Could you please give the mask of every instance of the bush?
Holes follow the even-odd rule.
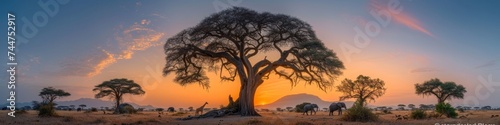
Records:
[[[49,104],[44,104],[46,105],[41,105],[38,110],[38,116],[40,117],[44,117],[57,116],[57,115],[54,109],[53,105]]]
[[[346,121],[354,121],[363,122],[376,121],[378,120],[378,116],[373,113],[372,113],[370,109],[359,105],[356,105],[346,111],[344,115],[342,115],[341,120]]]
[[[449,118],[456,118],[458,115],[458,113],[456,113],[454,108],[448,103],[438,103],[436,106],[436,112],[441,113],[439,114],[444,115],[448,117]]]
[[[118,108],[119,114],[133,114],[137,113],[137,109],[136,111],[135,109],[132,105],[125,103],[121,104],[120,104]]]
[[[91,109],[92,112],[97,112],[98,111],[97,108],[93,107]]]
[[[296,105],[295,110],[297,112],[304,112],[303,107],[308,104],[312,104],[308,102],[304,102],[304,103]]]
[[[462,108],[458,108],[457,110],[462,113],[464,113],[466,111]]]
[[[427,113],[423,110],[419,109],[415,110],[413,110],[410,115],[411,118],[416,119],[425,119],[427,117]]]
[[[383,113],[388,114],[392,114],[392,112],[390,110],[386,109],[382,110]]]

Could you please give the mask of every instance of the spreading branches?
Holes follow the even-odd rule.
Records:
[[[348,79],[343,80],[339,86],[337,86],[337,91],[343,93],[339,100],[343,100],[353,98],[357,99],[357,104],[366,105],[367,101],[375,101],[375,99],[381,96],[385,93],[386,89],[385,86],[385,82],[377,78],[378,79],[371,79],[371,78],[367,76],[359,75],[355,81]]]
[[[438,101],[438,103],[442,103],[446,100],[457,99],[463,99],[464,97],[464,93],[466,93],[467,92],[464,86],[460,85],[455,84],[457,83],[451,82],[441,82],[439,79],[435,78],[420,84],[419,83],[415,84],[416,94],[424,96],[429,96],[433,95],[437,97]]]
[[[323,44],[317,37],[309,24],[296,18],[281,14],[261,13],[239,7],[234,8],[222,11],[206,18],[194,27],[187,29],[168,39],[164,47],[166,56],[166,64],[162,74],[167,75],[171,73],[176,73],[175,82],[184,85],[192,83],[197,83],[205,88],[209,87],[208,77],[206,75],[206,70],[219,73],[219,77],[223,80],[228,81],[234,81],[235,77],[239,77],[243,84],[248,84],[244,81],[254,81],[256,86],[263,84],[262,79],[267,79],[273,73],[283,78],[290,80],[293,86],[302,81],[308,84],[316,84],[320,89],[325,91],[333,86],[333,81],[338,75],[342,74],[343,64],[332,50],[326,48]],[[279,59],[265,59],[252,63],[249,59],[270,51],[279,52]]]
[[[39,94],[39,95],[43,100],[42,104],[52,104],[55,99],[63,97],[70,96],[71,94],[63,90],[54,88],[52,87],[45,87],[47,88],[43,88]]]

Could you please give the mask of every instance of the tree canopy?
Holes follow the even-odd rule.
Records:
[[[355,98],[357,103],[358,104],[362,105],[366,105],[367,101],[375,101],[375,99],[381,96],[385,93],[386,89],[385,86],[385,82],[377,78],[376,79],[372,79],[368,76],[359,75],[356,80],[347,79],[343,80],[339,86],[337,86],[337,91],[338,91],[344,94],[340,97],[340,100],[343,100],[351,98]]]
[[[454,82],[441,82],[439,79],[435,78],[420,84],[419,83],[415,84],[416,94],[424,96],[429,96],[433,95],[437,97],[438,101],[438,103],[444,103],[445,100],[450,100],[454,98],[457,99],[463,99],[464,97],[464,93],[466,93],[467,92],[464,86],[460,85],[458,85]]]
[[[132,80],[128,80],[128,79],[123,78],[121,79],[114,79],[107,81],[95,86],[96,87],[92,90],[95,92],[99,92],[95,95],[95,98],[109,97],[115,100],[115,113],[118,113],[118,108],[120,104],[123,99],[123,94],[140,95],[145,94],[145,92],[140,85],[136,83]]]
[[[39,95],[43,100],[42,104],[52,104],[55,99],[63,97],[70,96],[71,94],[61,89],[57,89],[52,87],[45,87],[47,88],[43,88],[39,94]]]
[[[323,43],[317,38],[311,26],[302,20],[282,14],[273,14],[266,12],[261,13],[241,7],[234,7],[214,14],[207,17],[194,27],[188,28],[169,38],[165,44],[164,48],[166,56],[166,63],[163,72],[165,76],[172,73],[176,75],[174,81],[182,85],[196,83],[208,89],[210,86],[206,71],[212,71],[218,74],[221,79],[227,81],[233,81],[239,78],[241,85],[239,99],[240,107],[242,115],[258,115],[253,108],[253,98],[256,88],[262,84],[264,80],[268,78],[271,73],[287,79],[294,85],[301,81],[305,81],[305,83],[317,85],[320,89],[325,90],[332,87],[334,79],[343,72],[340,71],[345,67],[333,51],[325,47]],[[267,57],[264,53],[276,53],[275,56],[271,56]]]

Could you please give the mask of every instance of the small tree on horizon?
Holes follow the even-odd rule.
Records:
[[[65,96],[70,96],[71,94],[61,89],[57,89],[52,87],[45,87],[47,88],[43,88],[39,94],[39,95],[42,99],[42,103],[45,104],[50,104],[52,105],[54,100],[58,98],[67,97]]]
[[[100,84],[95,86],[96,87],[92,90],[95,92],[99,92],[95,95],[95,98],[110,97],[108,98],[114,99],[115,103],[115,109],[114,114],[118,114],[119,112],[119,106],[121,102],[122,100],[123,102],[123,95],[127,94],[136,95],[141,95],[145,94],[145,92],[140,85],[136,83],[132,80],[130,80],[122,78],[123,79],[113,79],[108,81],[104,81],[104,82]]]
[[[397,105],[400,110],[404,110],[404,106],[405,107],[407,106],[404,104],[401,104]]]
[[[339,86],[337,86],[337,91],[338,91],[344,94],[340,96],[340,100],[343,100],[353,98],[357,99],[355,105],[359,104],[361,106],[365,106],[367,103],[367,101],[375,101],[375,99],[381,96],[385,93],[386,89],[385,86],[385,82],[377,78],[375,79],[371,79],[371,78],[367,76],[359,75],[355,81],[348,79],[343,80]]]
[[[56,114],[54,109],[55,103],[53,103],[54,100],[58,98],[67,97],[65,96],[70,96],[71,94],[61,89],[57,89],[52,87],[45,87],[47,88],[43,88],[39,94],[39,95],[42,99],[42,102],[37,106],[39,111],[38,116],[43,116],[41,117],[50,116],[55,116],[58,114]]]
[[[413,104],[409,104],[406,106],[412,110],[415,109],[415,105]]]
[[[454,82],[441,82],[439,79],[435,78],[420,84],[419,83],[415,84],[416,94],[419,95],[426,96],[430,96],[432,95],[437,97],[438,103],[444,103],[446,99],[447,100],[450,100],[454,98],[457,99],[463,99],[464,97],[464,93],[466,93],[467,92],[464,86],[460,85],[458,85]]]

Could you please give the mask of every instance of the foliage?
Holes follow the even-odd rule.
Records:
[[[454,98],[457,99],[463,99],[464,97],[464,93],[466,93],[467,92],[464,86],[460,85],[458,85],[454,82],[441,82],[439,79],[435,78],[420,84],[419,83],[415,84],[416,92],[416,94],[420,95],[427,96],[433,95],[437,97],[438,101],[438,103],[444,103],[445,100],[450,100]]]
[[[145,94],[145,92],[140,85],[136,83],[132,80],[130,80],[122,78],[123,79],[114,79],[107,81],[95,86],[96,87],[92,90],[95,92],[99,92],[95,95],[95,98],[109,97],[115,100],[115,107],[116,107],[120,107],[119,106],[122,100],[123,95],[127,94],[136,95],[141,95]],[[116,114],[120,112],[117,108],[115,108],[115,112],[114,113]]]
[[[43,103],[48,104],[52,103],[55,99],[67,96],[70,96],[71,94],[60,89],[56,89],[52,87],[45,87],[47,88],[43,88],[39,94],[39,96],[43,99]]]
[[[366,105],[367,101],[375,101],[375,98],[377,98],[381,96],[385,93],[386,89],[385,86],[385,82],[377,78],[378,79],[371,79],[371,78],[367,76],[359,75],[355,81],[348,79],[343,80],[339,86],[337,86],[337,91],[338,91],[344,94],[340,97],[340,100],[343,100],[351,98],[356,98],[357,100],[356,101],[363,106]]]
[[[40,106],[38,110],[38,116],[40,117],[44,117],[59,116],[56,113],[52,104],[44,104],[40,105]]]
[[[448,103],[438,103],[436,106],[436,112],[446,116],[449,118],[456,118],[458,115],[458,113],[456,113],[454,108]]]
[[[161,108],[156,108],[155,111],[163,111],[165,109]]]
[[[384,109],[381,111],[385,114],[392,114],[392,112],[388,109]]]
[[[378,116],[373,113],[370,109],[365,107],[358,104],[359,105],[354,105],[353,107],[348,109],[341,117],[340,119],[344,121],[348,121],[365,122],[378,121]]]
[[[43,101],[40,103],[36,101],[32,101],[34,109],[38,109],[38,116],[43,117],[57,116],[54,107],[56,105],[53,101],[58,98],[69,96],[71,95],[70,93],[63,91],[65,90],[58,89],[51,87],[45,87],[47,88],[43,88],[39,94]]]
[[[98,111],[97,108],[93,107],[91,109],[92,112],[97,112]]]
[[[415,109],[417,110],[413,110],[410,115],[411,118],[416,119],[423,119],[427,118],[427,114],[424,110],[420,109]]]
[[[121,114],[133,114],[137,113],[137,110],[131,105],[127,103],[122,103],[124,104],[121,104],[117,107],[120,107],[116,109],[118,109],[118,113]]]
[[[317,85],[321,90],[325,91],[334,86],[333,82],[338,75],[342,74],[343,64],[332,50],[328,49],[317,37],[309,24],[297,18],[281,14],[272,14],[267,12],[261,13],[241,7],[234,7],[229,9],[216,13],[204,19],[197,25],[191,28],[186,29],[168,39],[164,47],[166,63],[163,72],[164,76],[175,73],[176,76],[174,81],[184,86],[190,84],[198,84],[207,89],[210,87],[209,79],[206,74],[206,71],[211,71],[219,74],[220,79],[224,81],[229,81],[240,80],[241,87],[239,97],[240,103],[239,108],[241,115],[247,116],[258,115],[254,108],[254,94],[258,87],[268,78],[270,74],[275,74],[290,81],[292,87],[301,82],[312,85]],[[265,52],[274,52],[276,56],[269,56],[277,58],[271,59],[267,59]]]
[[[304,102],[301,104],[296,105],[295,110],[295,112],[300,112],[300,113],[304,112],[304,109],[303,109],[305,105],[310,104],[312,104],[308,102]]]

